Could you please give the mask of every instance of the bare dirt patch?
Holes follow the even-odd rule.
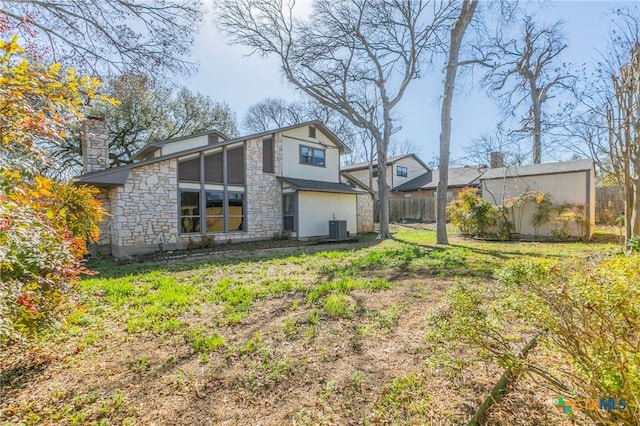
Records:
[[[3,383],[1,421],[12,424],[27,420],[26,424],[38,424],[40,419],[54,419],[55,424],[116,423],[154,425],[316,424],[450,424],[467,420],[501,373],[495,368],[479,366],[454,377],[428,367],[425,361],[430,351],[423,338],[426,331],[425,315],[441,298],[449,284],[446,280],[414,279],[395,280],[392,288],[380,291],[354,290],[347,295],[355,307],[352,318],[333,318],[317,307],[306,305],[302,295],[294,292],[257,301],[248,316],[239,323],[218,329],[225,339],[224,347],[206,356],[196,354],[182,335],[127,334],[118,319],[107,322],[99,340],[83,349],[69,342],[51,352],[31,350],[30,355],[3,357],[2,371],[12,367],[9,363],[21,360],[22,380]],[[488,419],[491,425],[560,423],[564,419],[548,409],[549,402],[540,397],[540,390],[526,384],[511,391],[505,404]],[[423,397],[425,404],[412,410],[388,401],[388,395],[397,391],[388,384],[402,377],[419,382],[419,388],[408,385],[404,398]],[[188,313],[182,319],[201,326],[215,316],[215,312],[205,310],[198,313]],[[526,417],[519,417],[518,412],[527,412]],[[539,413],[531,417],[531,409]]]

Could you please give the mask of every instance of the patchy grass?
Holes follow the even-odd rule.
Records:
[[[488,367],[470,369],[462,361],[455,374],[437,362],[437,348],[422,339],[428,332],[424,314],[437,305],[453,281],[461,276],[489,288],[495,271],[505,260],[517,257],[563,258],[616,250],[615,239],[599,233],[596,243],[522,243],[473,241],[451,236],[451,246],[437,248],[432,225],[393,226],[394,239],[380,242],[369,236],[357,244],[331,245],[272,244],[223,247],[171,257],[150,256],[142,263],[121,264],[108,260],[92,261],[89,266],[100,273],[81,282],[77,306],[58,331],[35,344],[12,347],[0,354],[0,424],[245,424],[260,421],[265,424],[464,424],[470,416],[469,405],[482,399],[501,372]],[[536,399],[539,411],[549,408],[540,424],[566,422],[544,398],[554,399],[540,388]],[[521,397],[519,405],[510,407],[522,425],[535,420]],[[469,359],[472,354],[459,353],[459,360]]]

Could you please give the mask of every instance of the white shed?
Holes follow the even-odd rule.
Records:
[[[521,195],[528,192],[541,192],[549,195],[552,203],[556,205],[571,205],[581,213],[587,226],[583,231],[576,223],[567,223],[563,231],[572,236],[582,236],[591,237],[595,229],[595,170],[593,160],[589,159],[562,162],[497,168],[490,169],[480,178],[482,197],[489,202],[495,205],[501,205],[504,201]],[[535,208],[535,201],[522,207],[521,216],[516,225],[517,232],[523,235],[533,235],[537,233],[530,221]],[[553,216],[550,221],[539,228],[537,234],[543,236],[550,236],[560,226]]]

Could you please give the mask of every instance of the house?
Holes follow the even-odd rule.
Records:
[[[101,233],[97,248],[101,253],[110,253],[117,257],[148,252],[186,248],[190,244],[213,238],[217,242],[257,240],[286,235],[300,239],[329,236],[329,220],[346,221],[346,229],[350,235],[357,235],[358,189],[340,181],[340,156],[350,150],[320,122],[314,121],[233,139],[216,132],[211,132],[152,143],[144,147],[136,156],[138,162],[108,169],[108,138],[106,125],[99,119],[89,118],[83,126],[83,160],[85,172],[75,180],[80,184],[92,185],[100,189],[99,198],[109,214],[101,225]]]
[[[549,195],[552,203],[557,206],[570,206],[579,218],[584,218],[584,229],[575,221],[567,222],[562,231],[569,235],[590,238],[595,228],[595,169],[593,160],[589,159],[522,166],[492,168],[486,171],[480,178],[482,198],[495,205],[501,205],[504,201],[514,197],[518,197],[527,192],[541,192]],[[530,202],[522,206],[522,210],[515,218],[517,232],[522,235],[532,235],[549,236],[558,231],[559,222],[553,219],[536,230],[529,221],[536,207],[535,202]]]
[[[405,155],[395,156],[387,158],[387,183],[391,190],[429,171],[429,167],[414,154],[407,154]],[[349,179],[354,179],[371,188],[376,194],[378,190],[377,165],[375,161],[370,174],[370,166],[368,162],[363,162],[349,165],[342,168],[342,173]]]
[[[439,169],[437,169],[423,174],[412,180],[394,188],[390,197],[392,199],[425,198],[435,197],[436,192],[439,179]],[[487,168],[485,165],[477,165],[454,168],[449,168],[448,173],[448,177],[447,200],[455,199],[462,188],[473,186],[479,186],[479,178]]]
[[[439,168],[425,173],[393,189],[390,195],[390,220],[419,220],[425,222],[434,222],[436,218],[436,192],[439,179]],[[463,188],[471,186],[479,186],[479,176],[486,170],[486,166],[480,165],[449,169],[448,178],[447,200],[453,200]]]

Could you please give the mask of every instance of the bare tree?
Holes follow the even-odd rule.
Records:
[[[293,17],[294,1],[248,0],[220,0],[218,10],[220,26],[232,43],[248,46],[263,56],[276,56],[280,61],[282,71],[291,84],[320,103],[340,113],[356,126],[366,130],[376,142],[379,177],[378,190],[380,201],[380,238],[389,238],[388,184],[385,177],[388,145],[394,130],[394,110],[402,98],[412,79],[416,77],[422,52],[433,49],[439,42],[437,35],[449,16],[451,8],[449,2],[400,0],[379,1],[357,0],[316,0],[313,4],[312,21]]]
[[[619,48],[615,53],[616,57],[611,63],[623,63],[618,69],[609,69],[610,95],[605,106],[607,130],[606,146],[592,144],[601,169],[616,179],[619,185],[623,189],[625,202],[625,217],[626,239],[640,235],[640,17],[629,10],[620,9],[617,14],[623,19],[617,41]],[[593,138],[592,143],[599,140]],[[624,55],[624,48],[628,53]]]
[[[89,108],[88,114],[104,118],[109,128],[109,146],[110,162],[112,166],[118,166],[132,162],[134,154],[148,142],[195,134],[211,130],[216,130],[231,137],[237,136],[237,127],[234,113],[227,104],[216,102],[207,96],[193,92],[184,87],[174,88],[161,85],[156,81],[143,74],[135,73],[128,73],[108,80],[104,89],[107,95],[119,100],[119,104],[99,103]],[[75,129],[64,143],[49,148],[56,159],[54,174],[58,177],[70,177],[78,174],[81,169],[81,155],[79,137],[79,129]]]
[[[474,139],[471,144],[464,147],[465,156],[457,160],[467,164],[490,165],[492,154],[497,153],[501,153],[503,164],[507,166],[522,165],[525,161],[526,153],[522,152],[521,148],[520,139],[513,133],[505,133],[500,126],[495,133],[484,135]]]
[[[102,75],[133,69],[154,75],[160,71],[185,72],[191,69],[184,56],[190,48],[196,28],[194,24],[201,20],[200,0],[133,1],[129,0],[70,0],[64,1],[14,0],[1,0],[0,5],[0,33],[18,33],[28,42],[28,46],[34,55],[49,55],[51,60],[66,63],[70,62],[85,72]]]
[[[505,111],[514,114],[524,106],[529,108],[522,122],[521,131],[531,134],[533,139],[532,150],[532,162],[537,165],[541,162],[542,144],[541,140],[544,128],[548,128],[551,123],[545,122],[543,105],[555,96],[562,89],[570,89],[576,77],[572,75],[560,61],[560,56],[567,47],[561,21],[549,27],[538,28],[531,16],[524,16],[517,38],[508,39],[502,34],[496,36],[494,42],[496,63],[484,79],[484,83],[500,101]]]
[[[410,154],[418,153],[419,147],[409,139],[405,138],[401,139],[396,137],[391,139],[389,144],[388,151],[388,156],[398,156]]]
[[[450,33],[450,40],[444,87],[444,91],[441,115],[440,155],[439,180],[437,184],[436,239],[437,244],[448,244],[446,228],[446,211],[450,146],[451,132],[451,109],[456,76],[459,64],[459,54],[465,32],[474,15],[477,5],[477,0],[463,0],[458,17]]]
[[[264,132],[275,128],[279,128],[303,122],[308,119],[300,115],[301,110],[299,103],[291,103],[279,98],[267,98],[249,107],[249,108],[243,119],[243,128],[249,132]]]

